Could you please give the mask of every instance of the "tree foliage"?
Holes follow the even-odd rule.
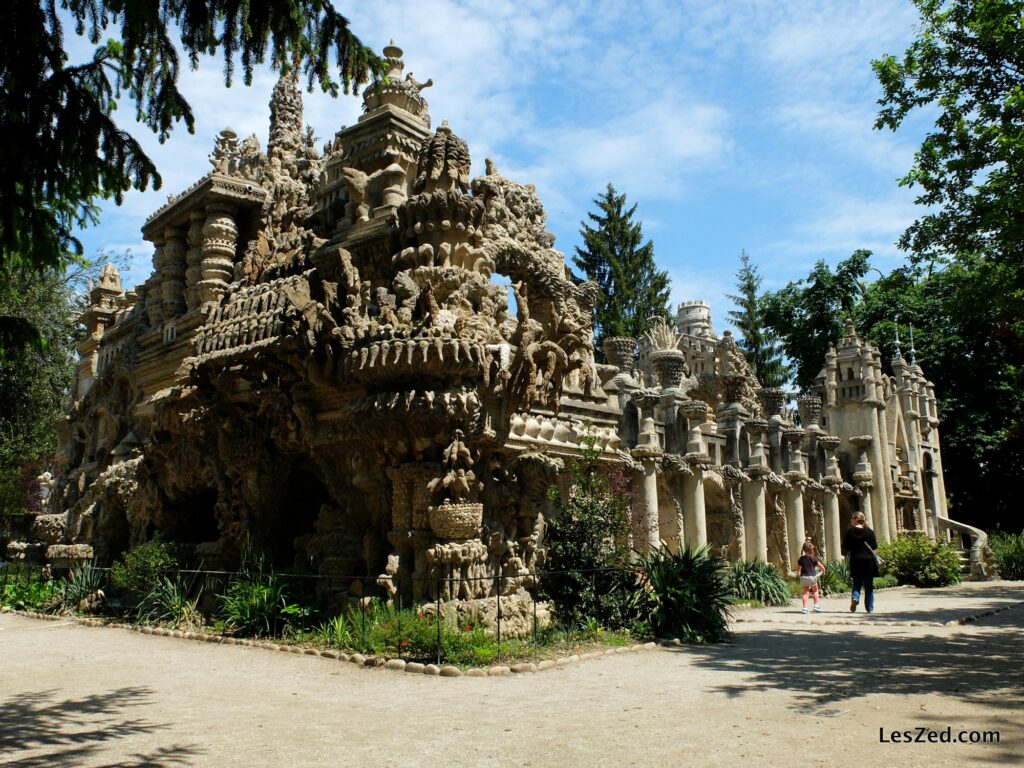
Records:
[[[119,203],[127,190],[161,186],[159,173],[136,139],[115,122],[116,99],[124,95],[133,102],[137,118],[164,141],[178,121],[193,131],[194,115],[177,85],[181,68],[178,45],[195,69],[202,54],[223,54],[226,83],[232,80],[236,57],[241,61],[244,83],[250,83],[255,66],[269,59],[275,69],[296,65],[304,71],[311,89],[314,83],[335,95],[339,89],[334,70],[346,91],[382,71],[380,62],[350,31],[347,20],[326,0],[161,0],[143,3],[126,0],[61,0],[60,5],[96,48],[90,61],[71,64],[64,50],[64,31],[56,0],[4,3],[0,16],[0,117],[5,139],[0,146],[0,266],[56,267],[66,263],[68,252],[82,252],[73,231],[95,221],[97,201],[113,196]],[[103,37],[116,29],[116,39]]]
[[[65,408],[75,367],[78,344],[85,334],[77,322],[87,281],[97,277],[106,257],[92,261],[83,261],[66,269],[47,268],[38,273],[10,267],[0,269],[0,314],[28,324],[39,332],[41,343],[14,347],[0,358],[0,517],[0,524],[39,502],[34,479],[48,464],[57,448],[56,420]]]
[[[582,221],[580,233],[583,238],[583,247],[577,247],[573,259],[575,266],[600,287],[602,295],[594,311],[595,348],[600,353],[603,339],[618,336],[640,337],[648,328],[651,317],[660,316],[671,319],[669,307],[669,280],[667,272],[659,271],[654,260],[654,247],[651,241],[644,242],[641,224],[633,220],[637,205],[626,208],[626,194],[618,195],[610,182],[605,192],[593,201],[598,209],[598,213],[587,213],[594,227]]]
[[[900,58],[889,55],[872,62],[883,91],[876,127],[897,131],[913,113],[935,114],[934,128],[926,135],[902,184],[921,190],[916,202],[928,207],[899,240],[914,265],[929,264],[929,273],[901,269],[866,296],[865,312],[876,321],[879,301],[899,303],[901,316],[914,318],[926,375],[934,379],[940,400],[947,482],[959,512],[986,524],[998,522],[1019,529],[1020,516],[1007,479],[1018,476],[1024,463],[1024,0],[913,0],[921,18],[917,36]]]
[[[931,208],[906,231],[900,245],[918,258],[970,252],[986,254],[986,258],[1020,262],[1024,247],[1024,46],[1024,0],[912,0],[920,13],[919,33],[900,59],[889,54],[872,63],[884,91],[876,127],[897,130],[911,113],[921,109],[938,111],[933,130],[926,136],[902,185],[921,188],[917,202]]]
[[[765,296],[759,292],[762,280],[755,265],[745,250],[740,253],[740,267],[736,274],[738,294],[728,295],[737,308],[727,314],[740,334],[738,344],[762,387],[782,387],[789,377],[789,370],[780,350],[778,336],[765,322]]]
[[[810,387],[821,368],[829,345],[835,343],[841,334],[845,317],[852,313],[862,293],[861,281],[869,269],[870,251],[857,250],[848,258],[838,263],[834,272],[825,261],[818,261],[806,279],[790,283],[779,291],[766,293],[763,298],[763,314],[765,325],[780,341],[783,350],[793,365],[796,384],[803,389]]]

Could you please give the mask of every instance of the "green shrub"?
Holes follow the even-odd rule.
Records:
[[[896,587],[899,583],[897,578],[893,575],[888,573],[873,579],[873,589],[883,589]]]
[[[275,636],[287,630],[291,636],[306,628],[315,612],[312,608],[302,603],[294,601],[281,576],[267,568],[263,557],[246,545],[242,557],[242,569],[237,579],[229,584],[224,594],[218,596],[218,611],[226,629],[243,635],[266,636]]]
[[[355,627],[351,619],[342,614],[321,624],[316,633],[319,640],[327,646],[337,648],[352,648],[355,640]]]
[[[569,464],[573,480],[571,493],[564,499],[552,490],[559,511],[549,523],[546,537],[547,559],[542,581],[543,594],[552,600],[556,617],[565,628],[581,628],[591,619],[608,629],[629,628],[643,617],[636,612],[633,599],[635,579],[628,548],[630,499],[627,493],[628,483],[620,473],[604,474],[598,471],[597,461],[599,456],[592,439],[585,438],[582,458]]]
[[[122,555],[121,559],[113,563],[110,573],[110,581],[115,587],[142,595],[149,593],[157,584],[162,574],[178,567],[179,563],[166,544],[155,538]]]
[[[182,627],[197,627],[203,624],[203,618],[198,608],[199,596],[190,597],[194,591],[194,579],[179,572],[172,576],[166,575],[160,576],[154,586],[142,599],[136,609],[137,618],[142,623],[154,623],[165,624],[173,628]]]
[[[63,593],[63,602],[65,609],[76,610],[82,601],[92,596],[102,588],[106,578],[105,572],[95,567],[89,562],[72,570],[68,577]]]
[[[788,605],[790,601],[790,594],[785,578],[775,565],[761,561],[747,561],[743,560],[736,563],[728,570],[727,582],[730,593],[736,598],[757,601],[765,605],[776,606]]]
[[[1024,534],[1013,534],[1001,533],[990,536],[989,545],[1000,577],[1009,580],[1024,580]]]
[[[922,533],[913,533],[879,546],[878,553],[885,561],[884,572],[893,575],[900,584],[907,584],[920,587],[939,587],[959,583],[961,579],[959,553],[952,545],[934,541]]]
[[[727,563],[721,558],[711,554],[706,546],[697,549],[683,548],[675,555],[666,547],[656,549],[642,558],[641,563],[645,575],[638,588],[637,601],[639,608],[650,611],[651,626],[658,635],[684,638],[692,642],[703,643],[719,642],[727,638],[730,603],[730,594],[727,582]]]
[[[0,581],[4,585],[0,597],[0,605],[16,610],[37,611],[52,611],[60,608],[61,601],[61,586],[55,580],[43,578],[41,572],[36,569],[23,569],[17,566],[6,566],[6,579]]]

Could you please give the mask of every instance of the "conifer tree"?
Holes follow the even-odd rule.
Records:
[[[774,332],[765,322],[764,309],[764,297],[758,293],[762,280],[757,270],[746,251],[742,250],[740,256],[740,267],[736,274],[738,293],[728,296],[738,308],[729,312],[728,316],[740,334],[737,344],[745,356],[762,387],[781,387],[789,377],[788,367],[781,353],[779,340]]]
[[[605,192],[593,201],[599,211],[586,214],[594,226],[581,221],[582,247],[577,247],[573,260],[575,266],[600,287],[602,295],[594,309],[595,349],[600,357],[604,338],[628,335],[637,339],[647,330],[651,317],[660,316],[671,319],[669,307],[669,280],[667,272],[658,270],[654,258],[654,246],[650,240],[644,241],[641,223],[633,220],[637,205],[626,208],[626,195],[618,193],[610,182]]]

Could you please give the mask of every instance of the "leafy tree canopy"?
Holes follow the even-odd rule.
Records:
[[[241,61],[244,83],[250,83],[255,66],[269,59],[275,70],[295,65],[305,71],[310,89],[315,83],[332,95],[343,89],[357,88],[382,70],[380,60],[353,35],[345,18],[326,0],[60,0],[60,6],[74,19],[77,31],[97,46],[90,61],[71,64],[63,48],[64,31],[56,0],[5,2],[0,15],[0,120],[5,137],[0,146],[0,261],[1,265],[39,268],[65,265],[69,252],[82,252],[73,230],[95,221],[97,200],[112,197],[119,202],[128,189],[160,188],[160,175],[137,141],[113,120],[117,98],[125,94],[134,103],[137,118],[165,141],[175,124],[183,121],[190,132],[194,129],[194,114],[178,87],[181,66],[178,45],[195,69],[202,54],[223,54],[226,84],[233,80],[236,57]]]
[[[736,275],[738,293],[728,295],[738,309],[729,311],[728,316],[740,333],[738,344],[762,387],[782,387],[789,378],[789,368],[780,350],[778,337],[765,321],[765,296],[759,292],[762,280],[755,265],[745,250],[740,253],[740,267]]]
[[[863,291],[861,281],[869,269],[870,250],[857,250],[849,257],[839,263],[834,272],[825,261],[819,261],[806,279],[790,283],[778,291],[765,294],[763,298],[763,314],[765,326],[778,337],[786,356],[793,364],[796,384],[803,389],[809,388],[822,366],[829,346],[841,336],[845,317],[851,315]]]
[[[633,220],[637,205],[626,208],[626,194],[618,195],[610,182],[605,192],[593,201],[598,209],[598,213],[587,213],[594,227],[582,221],[580,232],[583,238],[583,247],[577,247],[573,260],[575,266],[600,287],[602,295],[594,311],[595,350],[600,354],[603,340],[610,337],[627,336],[638,338],[647,330],[652,317],[661,316],[671,320],[669,305],[669,278],[667,272],[658,270],[654,258],[654,247],[651,241],[644,242],[641,224]]]
[[[884,91],[875,127],[896,130],[914,110],[937,110],[934,130],[926,136],[902,185],[921,188],[918,203],[933,207],[907,230],[899,244],[918,258],[964,253],[984,253],[987,258],[1021,262],[1024,246],[1024,0],[913,0],[921,19],[918,35],[900,59],[888,54],[872,64]]]
[[[0,469],[0,537],[5,524],[32,503],[32,479],[44,469],[57,449],[56,420],[66,407],[77,357],[78,345],[86,332],[77,322],[83,306],[88,280],[97,278],[108,257],[102,255],[96,260],[87,260],[65,269],[50,267],[37,272],[0,266],[0,314],[23,322],[35,329],[43,343],[13,347],[0,361]]]

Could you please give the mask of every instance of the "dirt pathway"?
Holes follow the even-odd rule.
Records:
[[[871,618],[847,612],[848,601],[828,601],[825,614],[804,616],[795,608],[746,611],[740,614],[733,645],[655,650],[609,657],[537,674],[510,677],[447,679],[380,670],[366,670],[331,660],[0,615],[0,764],[16,766],[519,766],[834,765],[941,766],[1019,764],[1024,760],[1024,678],[1024,605],[961,626],[937,624],[1024,602],[1024,583],[987,583],[944,590],[879,593],[879,612]],[[953,730],[999,731],[999,744],[879,743],[879,730]]]

